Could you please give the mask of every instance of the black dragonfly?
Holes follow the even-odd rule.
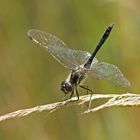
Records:
[[[66,80],[61,83],[61,89],[65,94],[66,95],[71,92],[70,99],[76,92],[77,98],[77,100],[79,100],[79,96],[78,92],[77,87],[80,87],[87,90],[87,93],[90,92],[92,96],[93,91],[86,86],[85,85],[81,85],[81,83],[86,77],[88,73],[91,73],[92,77],[96,79],[103,79],[108,80],[115,84],[116,85],[123,86],[125,87],[130,86],[130,82],[126,79],[120,70],[114,65],[104,62],[98,62],[97,58],[95,58],[95,57],[97,53],[108,37],[114,25],[115,24],[111,24],[106,30],[98,44],[92,54],[86,51],[76,50],[75,50],[68,48],[66,44],[61,40],[53,35],[50,34],[46,32],[34,29],[29,29],[28,34],[29,38],[46,49],[55,59],[65,67],[71,70],[71,71]]]

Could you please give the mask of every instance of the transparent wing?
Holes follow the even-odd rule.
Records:
[[[91,70],[91,73],[95,79],[103,79],[111,81],[113,84],[126,87],[126,86],[130,86],[130,82],[126,79],[120,70],[114,65],[108,63],[102,62],[101,63],[97,63]]]
[[[77,50],[73,50],[67,47],[67,46],[63,41],[56,37],[50,34],[49,33],[34,29],[30,29],[28,32],[28,35],[30,39],[31,39],[38,44],[47,49],[48,52],[60,63],[64,66],[68,68],[73,69],[77,66],[82,64],[86,62],[91,55],[89,52]],[[96,57],[93,61],[93,62],[95,61],[96,62],[97,61]]]

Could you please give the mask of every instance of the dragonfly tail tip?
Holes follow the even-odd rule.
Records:
[[[114,21],[111,25],[110,23],[110,27],[113,28],[115,24]]]

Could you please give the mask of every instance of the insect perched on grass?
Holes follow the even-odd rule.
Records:
[[[125,78],[121,71],[114,65],[104,62],[98,62],[97,58],[95,58],[95,57],[97,53],[108,37],[114,25],[115,24],[111,24],[106,30],[98,44],[92,54],[86,51],[76,50],[71,49],[67,47],[67,46],[63,41],[56,37],[46,32],[34,29],[30,29],[28,32],[28,35],[31,40],[43,47],[60,63],[65,67],[71,70],[71,71],[66,80],[61,83],[61,89],[65,94],[66,95],[71,92],[70,99],[76,92],[77,98],[78,101],[79,99],[79,94],[77,88],[80,87],[86,90],[92,94],[90,95],[94,94],[92,90],[88,88],[88,86],[81,85],[81,83],[88,73],[91,73],[92,77],[96,79],[103,79],[108,80],[117,85],[122,86],[130,86],[130,85],[129,81]],[[89,107],[90,107],[91,101],[90,99]]]

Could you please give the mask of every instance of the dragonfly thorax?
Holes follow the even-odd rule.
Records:
[[[71,72],[66,79],[66,80],[61,83],[61,92],[62,90],[65,94],[69,94],[68,93],[73,91],[76,86],[78,86],[85,77],[85,74],[89,71],[82,66],[79,66],[77,67],[71,71]]]

